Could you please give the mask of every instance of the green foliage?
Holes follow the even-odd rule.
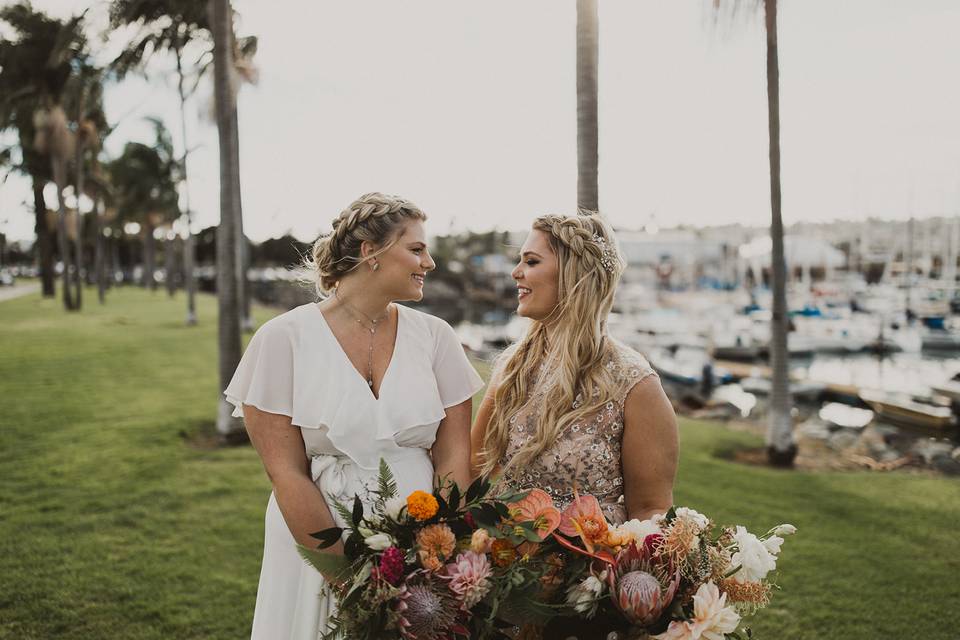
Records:
[[[393,473],[389,466],[382,457],[379,463],[378,484],[378,488],[377,492],[380,499],[384,501],[388,500],[397,496],[398,488]]]
[[[302,545],[297,545],[297,549],[299,553],[303,558],[329,581],[335,583],[347,577],[350,567],[350,562],[343,555],[327,553],[306,547]]]
[[[155,129],[155,140],[153,146],[137,142],[127,142],[121,155],[105,166],[111,182],[114,203],[118,210],[119,220],[143,222],[153,226],[160,223],[174,220],[180,215],[178,185],[182,172],[181,163],[175,155],[170,134],[162,122],[154,118],[149,118]]]

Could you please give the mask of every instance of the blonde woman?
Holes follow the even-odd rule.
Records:
[[[421,299],[425,276],[436,267],[428,250],[424,226],[425,216],[411,201],[374,192],[360,197],[333,221],[333,231],[315,242],[310,263],[320,294],[330,293],[318,303],[302,305],[265,323],[253,337],[225,394],[245,424],[273,487],[266,512],[264,553],[251,636],[254,640],[316,640],[335,611],[330,597],[321,598],[322,578],[298,556],[295,544],[317,546],[309,534],[343,523],[327,501],[330,496],[345,502],[374,482],[381,457],[392,467],[401,495],[431,488],[434,475],[448,476],[464,486],[469,480],[469,434],[472,396],[482,385],[452,329],[443,320],[394,303]],[[328,551],[342,554],[341,544]]]
[[[574,500],[574,490],[596,496],[612,524],[665,512],[670,506],[679,450],[675,415],[656,374],[642,356],[607,335],[607,320],[623,265],[611,228],[596,214],[572,216],[545,215],[536,219],[521,249],[520,261],[512,273],[518,288],[518,315],[531,319],[525,336],[500,357],[472,429],[472,463],[475,474],[494,475],[521,489],[540,487],[549,493],[561,509]]]

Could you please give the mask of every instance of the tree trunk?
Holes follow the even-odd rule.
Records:
[[[108,286],[112,288],[113,287],[115,274],[118,270],[122,270],[120,256],[120,241],[121,237],[118,233],[111,236],[110,246],[111,252],[110,267],[108,281]],[[125,282],[125,274],[122,281]]]
[[[184,242],[183,264],[187,302],[186,325],[192,326],[197,324],[197,319],[195,302],[196,282],[194,273],[195,251],[195,246],[192,228],[192,214],[190,204],[190,193],[188,177],[188,142],[186,128],[186,97],[184,89],[184,75],[182,67],[181,50],[179,46],[174,49],[178,76],[178,90],[180,99],[181,121],[181,127],[183,150],[182,168],[183,172],[183,185],[187,236]]]
[[[598,40],[598,15],[597,0],[577,0],[577,76],[577,144],[578,166],[578,207],[598,212],[598,57],[599,53]]]
[[[152,291],[156,291],[156,284],[155,271],[156,271],[154,227],[151,222],[146,222],[144,226],[143,257],[143,263],[142,285]]]
[[[75,254],[75,285],[76,289],[75,300],[75,305],[78,310],[82,308],[83,271],[83,218],[81,210],[81,196],[83,192],[84,174],[83,176],[82,156],[83,144],[78,134],[76,146],[76,181],[75,185],[76,205],[76,233],[74,250]]]
[[[94,211],[95,245],[95,276],[97,285],[98,301],[102,306],[105,302],[106,275],[105,262],[105,252],[103,230],[101,220],[101,216],[103,205],[102,199],[98,196]]]
[[[238,177],[236,173],[238,148],[234,130],[236,116],[235,99],[230,86],[230,75],[232,67],[232,15],[229,0],[211,0],[208,6],[214,41],[214,89],[220,153],[220,221],[217,231],[216,254],[216,266],[218,309],[218,356],[220,389],[226,389],[241,358],[240,312],[237,288],[237,214],[240,206],[236,201]],[[233,407],[220,394],[216,428],[224,442],[242,441],[247,437],[241,421],[231,416]]]
[[[176,287],[175,259],[176,251],[175,240],[168,235],[164,241],[165,277],[165,281],[167,292],[169,297],[174,298]]]
[[[33,179],[33,189],[35,213],[35,230],[37,239],[39,268],[42,286],[42,297],[55,297],[55,284],[54,255],[52,239],[47,220],[47,209],[43,192],[44,185],[38,178]]]
[[[241,327],[244,332],[253,332],[253,323],[251,315],[251,310],[248,271],[249,250],[243,228],[242,203],[240,184],[238,111],[234,102],[234,113],[232,133],[237,151],[234,161],[234,174],[236,178],[234,186],[235,190],[237,233],[237,270],[239,307],[241,318]]]
[[[71,311],[75,309],[71,290],[70,271],[71,262],[69,241],[66,222],[67,212],[63,194],[67,171],[65,159],[52,159],[54,180],[56,184],[58,200],[58,247],[62,264],[62,289],[64,306],[66,310]]]
[[[793,437],[788,375],[786,277],[781,207],[779,93],[778,51],[777,44],[777,0],[764,0],[767,42],[767,74],[769,142],[770,184],[772,214],[771,231],[772,246],[771,265],[773,300],[770,347],[772,371],[772,388],[769,426],[767,435],[768,457],[771,464],[778,466],[792,466],[797,452]]]

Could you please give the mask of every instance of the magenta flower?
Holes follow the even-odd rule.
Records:
[[[381,556],[379,566],[380,573],[383,578],[392,585],[395,586],[399,584],[403,577],[404,571],[404,553],[394,545],[386,549]]]

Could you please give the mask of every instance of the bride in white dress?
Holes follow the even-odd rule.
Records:
[[[327,501],[329,495],[345,502],[375,481],[381,457],[392,467],[401,495],[431,488],[434,475],[449,476],[464,487],[470,482],[469,433],[473,394],[483,385],[450,326],[440,319],[392,302],[421,299],[424,275],[436,267],[427,250],[423,213],[411,202],[373,192],[360,198],[334,220],[332,233],[319,239],[313,247],[311,263],[320,293],[334,291],[319,303],[304,304],[265,323],[254,335],[225,394],[244,423],[274,488],[266,511],[264,553],[251,636],[253,640],[316,640],[335,611],[331,597],[321,597],[323,578],[299,557],[294,544],[318,545],[309,534],[342,523]],[[343,553],[339,544],[326,551]]]

